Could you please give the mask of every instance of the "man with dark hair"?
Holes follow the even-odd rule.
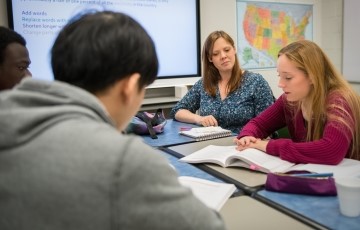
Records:
[[[52,83],[31,78],[25,79],[15,89],[0,93],[0,229],[65,229],[69,230],[92,229],[224,229],[224,224],[217,212],[208,208],[192,194],[191,190],[179,184],[176,173],[165,159],[152,148],[144,144],[141,138],[133,135],[125,135],[121,133],[139,109],[145,93],[145,87],[154,81],[158,72],[158,60],[153,41],[141,25],[127,15],[107,11],[84,14],[69,22],[60,32],[53,45],[51,62],[55,79]]]
[[[21,35],[14,31],[5,27],[0,26],[0,91],[13,88],[17,84],[26,76],[31,76],[30,70],[28,70],[30,63],[29,53],[26,47],[26,41]]]

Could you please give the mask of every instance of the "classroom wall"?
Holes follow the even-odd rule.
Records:
[[[360,42],[359,44],[360,34],[359,27],[360,21],[360,17],[358,17],[360,6],[360,0],[344,0],[343,9],[343,45],[342,49],[343,53],[342,61],[343,73],[347,80],[351,82],[355,82],[360,84],[359,70],[358,66],[359,64]]]
[[[295,3],[303,3],[314,4],[314,41],[318,43],[324,50],[337,68],[341,71],[342,69],[342,52],[343,16],[343,0],[262,0],[260,1]],[[236,14],[236,0],[200,0],[201,32],[201,44],[203,44],[208,34],[215,30],[223,30],[227,32],[236,40],[237,35]],[[269,83],[274,92],[275,96],[277,97],[281,94],[281,90],[277,86],[277,74],[275,69],[269,70],[255,70],[262,74]],[[165,79],[156,81],[152,87],[156,88],[165,86],[191,84],[200,78],[194,77],[196,78],[178,79]],[[6,26],[8,25],[6,8],[6,0],[0,0],[0,25]],[[353,86],[360,94],[360,84],[355,84],[354,82]]]
[[[6,0],[0,0],[0,25],[3,26],[8,26],[7,13],[6,4]]]
[[[334,64],[337,69],[342,72],[343,68],[342,64],[343,58],[343,18],[344,0],[323,0],[321,16],[323,21],[321,29],[322,33],[321,46]],[[360,94],[360,83],[351,83],[354,89]]]
[[[343,30],[343,0],[253,0],[251,1],[272,2],[279,2],[304,4],[313,4],[313,9],[314,13],[313,18],[314,25],[313,40],[324,50],[338,70],[342,72],[342,52]],[[202,44],[209,33],[215,30],[221,29],[228,32],[236,41],[237,34],[236,13],[236,0],[200,0],[201,28],[201,38]],[[277,86],[277,73],[275,69],[270,70],[253,70],[262,74],[269,83],[276,97],[280,96],[282,92]],[[352,83],[353,88],[360,94],[360,84]]]

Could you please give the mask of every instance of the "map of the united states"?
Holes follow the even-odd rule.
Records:
[[[261,60],[271,60],[266,63],[275,63],[277,58],[278,52],[281,48],[294,41],[298,40],[305,39],[305,32],[308,25],[309,25],[312,14],[312,10],[306,7],[299,10],[293,15],[291,11],[287,11],[284,6],[267,8],[258,3],[257,4],[247,3],[242,20],[242,30],[244,38],[249,46],[245,47],[246,46],[241,47],[241,58],[245,65],[250,62],[259,64],[258,67],[262,67]]]

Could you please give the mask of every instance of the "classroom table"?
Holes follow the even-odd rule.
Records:
[[[229,230],[246,229],[312,229],[311,227],[267,205],[249,196],[245,196],[243,191],[237,190],[229,200],[224,205],[219,212]],[[190,164],[178,161],[178,158],[160,150],[156,150],[160,154],[167,158],[171,164],[175,167],[179,174],[179,176],[191,176],[218,182],[223,182],[223,181],[200,169]],[[260,217],[262,221],[258,221]]]
[[[192,138],[182,135],[179,134],[180,128],[182,128],[187,127],[185,128],[200,127],[194,124],[190,124],[176,121],[172,119],[167,119],[167,122],[164,128],[164,132],[159,134],[157,134],[158,139],[153,139],[148,135],[141,135],[145,143],[153,147],[163,147],[181,144],[194,142],[196,141]]]
[[[291,229],[292,230],[296,230],[315,229],[314,225],[308,225],[289,216],[249,196],[241,195],[243,196],[239,196],[231,198],[226,202],[220,211],[220,215],[221,215],[226,225],[229,230],[250,229],[266,229],[270,230],[275,229],[280,230],[284,229],[285,230]]]
[[[224,168],[220,166],[213,164],[192,164],[211,174],[226,181],[226,182],[235,184],[239,188],[243,190],[246,194],[250,195],[257,190],[262,189],[265,183],[266,179],[266,174],[260,172],[242,168],[238,167],[232,167]],[[229,137],[221,138],[198,142],[189,143],[180,145],[165,147],[161,148],[162,150],[167,152],[179,158],[190,154],[211,144],[214,145],[233,145],[234,136]]]
[[[305,222],[314,224],[315,223],[326,228],[333,229],[345,230],[360,229],[360,217],[347,217],[342,215],[339,210],[338,196],[317,196],[303,195],[284,193],[273,192],[265,190],[255,192],[253,197],[295,218]]]

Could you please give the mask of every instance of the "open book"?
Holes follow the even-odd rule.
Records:
[[[189,130],[184,130],[179,132],[180,134],[193,138],[197,141],[201,141],[211,139],[229,136],[233,135],[231,130],[224,129],[218,126],[210,126],[208,127],[202,127],[192,128]]]
[[[219,211],[221,208],[236,190],[235,185],[226,183],[216,182],[204,179],[196,178],[197,177],[180,176],[179,179],[180,183],[185,186],[190,188],[195,196],[209,207],[217,211]]]
[[[280,159],[279,157],[273,156],[259,150],[251,148],[240,151],[236,150],[236,146],[224,146],[208,145],[208,146],[189,155],[180,159],[180,161],[191,163],[214,163],[224,167],[242,167],[266,173],[273,172],[280,172],[284,173],[290,171],[306,171],[316,173],[333,173],[334,177],[347,176],[360,176],[360,161],[349,159],[344,159],[340,164],[336,165],[308,164],[296,164]]]

